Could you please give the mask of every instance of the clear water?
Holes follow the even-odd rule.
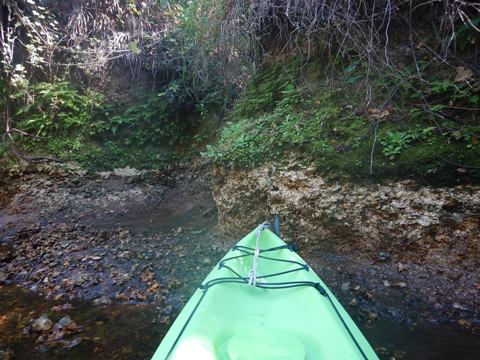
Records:
[[[67,359],[71,360],[84,359],[149,359],[167,330],[166,326],[158,323],[157,315],[158,311],[153,305],[143,304],[123,304],[103,306],[94,306],[84,302],[78,302],[72,303],[73,309],[65,311],[52,311],[52,307],[59,304],[48,302],[39,296],[28,291],[12,286],[0,286],[0,350],[11,352],[13,359]],[[22,331],[29,319],[37,318],[42,314],[46,314],[54,323],[67,314],[83,329],[78,333],[64,338],[68,341],[78,336],[82,339],[80,344],[66,351],[61,345],[45,350],[42,345],[36,343],[37,336],[33,334],[22,335]]]

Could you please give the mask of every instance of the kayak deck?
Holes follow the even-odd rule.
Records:
[[[262,359],[266,360],[325,359],[378,359],[374,351],[350,317],[323,282],[295,252],[269,229],[261,231],[259,241],[260,252],[258,262],[256,287],[248,285],[249,273],[252,268],[256,239],[256,231],[251,232],[229,251],[207,277],[186,305],[163,340],[152,359],[157,360],[169,359],[182,360],[192,359],[205,360],[241,360]]]

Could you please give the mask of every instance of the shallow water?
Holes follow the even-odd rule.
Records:
[[[61,303],[48,302],[41,297],[29,291],[13,286],[0,286],[0,350],[10,351],[13,359],[99,359],[148,359],[154,352],[158,343],[166,332],[167,326],[160,324],[157,317],[158,311],[153,305],[143,304],[122,304],[103,306],[94,306],[85,302],[72,302],[73,309],[64,311],[52,311],[52,307]],[[54,323],[67,314],[78,324],[81,331],[63,338],[67,343],[76,338],[81,338],[81,342],[69,350],[64,349],[63,344],[36,343],[39,333],[21,335],[23,330],[32,319],[36,319],[43,314],[47,315]]]

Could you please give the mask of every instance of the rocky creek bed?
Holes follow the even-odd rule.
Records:
[[[453,200],[445,206],[430,199],[428,211],[419,204],[413,213],[408,209],[413,198],[438,193],[415,188],[407,182],[369,189],[369,201],[357,196],[364,188],[331,184],[299,170],[285,169],[283,175],[270,169],[256,173],[213,173],[209,167],[191,165],[161,172],[120,169],[113,172],[89,173],[73,168],[38,168],[34,171],[23,169],[12,171],[3,180],[0,222],[0,358],[83,358],[148,359],[182,306],[215,263],[246,231],[277,211],[285,220],[285,236],[333,290],[359,324],[383,359],[409,359],[446,358],[468,359],[480,350],[480,318],[478,311],[480,284],[478,268],[478,240],[478,190],[472,187],[448,192]],[[403,251],[395,240],[410,232],[424,245],[426,236],[435,237],[430,226],[442,228],[443,243],[437,244],[438,251],[419,252],[412,244]],[[400,223],[401,217],[391,215],[397,210],[410,215],[410,222]],[[362,201],[373,209],[373,213],[361,214],[358,208]],[[387,245],[377,238],[388,231],[392,234]],[[465,250],[461,253],[454,244],[460,239]],[[449,222],[438,222],[450,213]],[[337,221],[338,233],[335,229],[331,215]],[[393,204],[388,191],[398,199]]]

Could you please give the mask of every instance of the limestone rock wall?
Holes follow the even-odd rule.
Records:
[[[317,246],[349,252],[356,252],[360,256],[383,259],[388,258],[414,260],[424,263],[448,265],[459,265],[473,272],[480,263],[480,186],[461,186],[450,188],[437,188],[416,185],[414,181],[408,180],[383,184],[359,184],[331,181],[316,175],[312,168],[284,167],[272,164],[249,171],[216,168],[213,193],[218,209],[220,227],[225,231],[240,234],[248,231],[275,213],[282,217],[282,229],[285,237],[300,246]]]

